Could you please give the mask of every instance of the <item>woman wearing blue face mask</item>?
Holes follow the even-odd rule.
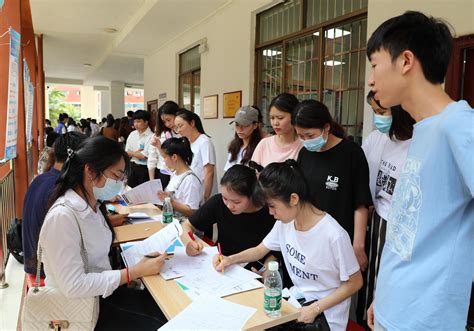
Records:
[[[100,313],[95,330],[126,329],[156,329],[167,321],[147,291],[135,291],[125,285],[138,278],[159,273],[164,261],[164,255],[151,259],[146,257],[133,267],[112,271],[109,254],[114,237],[114,231],[106,212],[104,201],[114,198],[122,189],[129,167],[129,157],[118,142],[102,136],[85,139],[76,152],[70,150],[50,198],[51,206],[43,224],[39,238],[39,245],[42,250],[42,259],[46,276],[46,285],[56,287],[68,298],[100,297]]]
[[[318,208],[327,212],[333,216],[349,234],[359,264],[362,271],[367,267],[367,257],[365,253],[365,239],[368,211],[368,207],[372,204],[369,187],[368,168],[366,159],[362,150],[357,144],[344,138],[344,130],[340,125],[334,122],[326,106],[316,100],[304,100],[297,106],[293,115],[292,122],[304,147],[298,155],[298,162],[309,183],[311,193]]]
[[[400,106],[385,108],[375,99],[372,90],[367,97],[367,101],[371,106],[374,112],[374,125],[376,129],[367,136],[362,145],[369,167],[369,180],[373,203],[373,208],[369,219],[368,246],[366,250],[368,254],[368,268],[364,278],[364,286],[359,297],[359,306],[362,312],[366,311],[372,301],[375,288],[375,281],[385,241],[386,225],[386,220],[388,216],[393,192],[406,158],[413,132],[414,119]]]

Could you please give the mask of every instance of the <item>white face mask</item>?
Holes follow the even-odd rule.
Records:
[[[121,193],[124,187],[124,182],[121,180],[114,180],[107,177],[103,174],[102,175],[106,180],[106,181],[103,187],[99,187],[93,186],[93,193],[95,198],[102,201],[109,200],[113,198],[118,194]]]

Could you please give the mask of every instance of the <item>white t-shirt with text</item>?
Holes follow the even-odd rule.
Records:
[[[411,141],[411,139],[405,141],[391,140],[388,135],[376,130],[369,134],[362,144],[362,148],[366,156],[369,168],[369,181],[370,189],[374,206],[377,212],[383,219],[387,219],[388,214],[391,207],[391,201],[395,186],[399,178],[401,169],[403,168]]]
[[[310,229],[304,232],[296,230],[294,220],[286,224],[280,221],[276,222],[273,228],[263,241],[264,246],[270,250],[282,252],[286,267],[293,283],[305,297],[307,301],[323,299],[340,287],[341,283],[348,280],[350,276],[359,270],[359,266],[353,250],[349,236],[346,232],[332,216],[326,214],[319,222]],[[342,302],[324,311],[324,313],[332,331],[345,331],[348,322],[350,303],[351,298],[348,298]]]

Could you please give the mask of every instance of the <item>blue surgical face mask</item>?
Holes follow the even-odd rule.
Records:
[[[390,115],[386,115],[388,116],[382,115],[374,114],[374,123],[375,127],[381,132],[384,133],[388,133],[391,127],[392,123],[392,116]]]
[[[98,187],[94,186],[93,188],[93,192],[94,196],[97,200],[103,200],[101,201],[109,200],[113,198],[118,194],[121,193],[124,187],[124,182],[120,180],[117,181],[109,178],[102,174],[102,175],[106,180],[106,181],[103,187]]]
[[[319,152],[323,146],[327,143],[327,137],[326,140],[323,136],[324,132],[324,130],[321,135],[317,137],[312,139],[302,140],[301,141],[303,145],[308,151],[313,152]]]

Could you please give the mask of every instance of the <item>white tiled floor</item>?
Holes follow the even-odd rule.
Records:
[[[9,285],[8,287],[0,290],[0,331],[16,331],[17,327],[17,323],[24,279],[23,265],[19,263],[10,255],[6,270],[6,281]]]

